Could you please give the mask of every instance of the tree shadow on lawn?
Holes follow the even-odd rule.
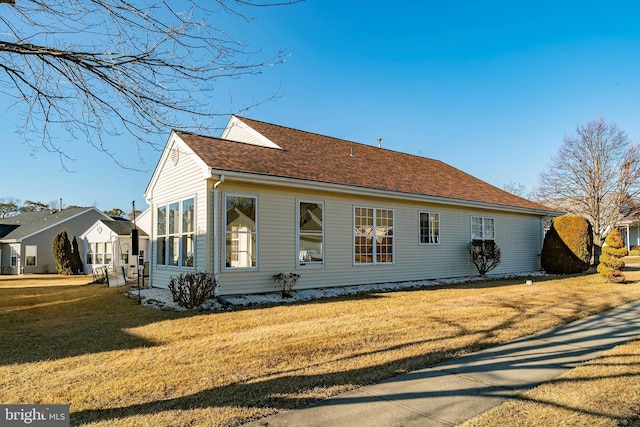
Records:
[[[155,342],[127,333],[125,329],[138,327],[155,322],[201,314],[196,312],[170,312],[154,310],[138,305],[136,300],[121,295],[124,289],[92,284],[83,286],[18,289],[0,289],[0,328],[2,335],[0,342],[0,364],[5,365],[50,360],[101,352],[155,346]]]
[[[472,386],[455,388],[459,383],[448,379],[453,373],[438,367],[423,369],[433,363],[434,355],[407,358],[385,364],[347,371],[315,375],[291,375],[268,379],[231,384],[172,399],[154,401],[122,407],[105,409],[92,409],[76,412],[71,411],[71,422],[75,425],[93,422],[116,420],[123,421],[126,417],[153,415],[168,411],[217,408],[247,408],[262,409],[260,417],[266,417],[282,411],[305,407],[320,402],[332,412],[339,411],[341,406],[383,401],[408,402],[420,399],[451,397],[464,401],[481,397],[504,400],[511,398],[539,403],[580,413],[617,420],[619,415],[596,409],[577,408],[550,401],[545,401],[520,395],[510,386],[490,385],[482,381],[469,380]],[[472,376],[487,371],[514,372],[521,379],[523,370],[548,369],[556,356],[541,355],[538,346],[530,345],[530,356],[509,363],[503,361],[509,354],[499,350],[487,352],[481,369],[462,372],[463,376]],[[400,386],[382,387],[385,392],[379,395],[370,393],[342,394],[320,401],[313,397],[300,397],[301,391],[349,385],[354,389],[362,385],[380,383],[398,383]],[[526,391],[545,383],[561,382],[571,389],[571,384],[601,379],[632,378],[637,375],[633,373],[618,373],[610,375],[595,377],[563,379],[551,378],[546,382],[535,377],[518,382],[515,390]],[[563,358],[582,358],[588,353],[587,349],[577,347],[573,350],[561,353]],[[232,419],[218,420],[229,425],[235,425],[253,421],[238,415]],[[425,381],[424,386],[416,386],[416,381]],[[396,375],[380,375],[395,370]],[[447,360],[446,355],[439,355],[440,360]],[[435,387],[428,386],[429,381],[436,383]],[[566,365],[567,371],[576,365]],[[400,373],[406,370],[412,371],[407,373]]]
[[[431,340],[414,341],[392,347],[344,357],[351,358],[381,354],[415,345],[434,344],[434,351],[399,359],[386,363],[345,371],[301,376],[300,371],[312,366],[304,366],[272,374],[247,378],[239,382],[209,389],[196,393],[173,398],[108,409],[90,409],[71,413],[71,420],[76,424],[157,414],[165,411],[222,408],[240,408],[234,419],[219,421],[229,424],[243,423],[251,420],[241,418],[242,408],[260,409],[263,416],[313,403],[317,398],[303,395],[305,391],[345,386],[352,388],[380,382],[388,383],[399,382],[401,387],[390,388],[389,394],[383,395],[384,400],[398,401],[442,397],[448,395],[464,399],[478,396],[506,398],[517,396],[514,390],[528,390],[546,381],[554,381],[560,369],[572,369],[606,350],[636,337],[640,319],[629,322],[624,310],[618,310],[608,315],[609,328],[601,329],[602,319],[597,316],[580,320],[578,329],[594,331],[591,336],[576,335],[572,325],[558,327],[558,331],[549,330],[531,337],[518,339],[503,347],[490,340],[494,333],[528,317],[526,313],[520,312],[480,335],[473,343],[444,351],[436,350],[440,347]],[[452,373],[464,376],[480,375],[484,372],[499,372],[507,378],[511,372],[516,378],[516,383],[500,386],[489,386],[483,381],[474,381],[471,387],[455,388],[455,382],[445,381],[450,387],[416,387],[412,380],[441,380]],[[380,399],[370,394],[342,394],[323,404],[335,407]],[[578,412],[615,419],[616,415],[601,411],[567,407],[551,402],[542,403]],[[552,376],[543,380],[539,375],[525,376],[522,372],[535,369],[552,371]],[[456,334],[471,332],[461,321]],[[594,378],[576,378],[562,381],[575,382],[593,380]],[[624,378],[632,374],[615,374],[604,378]],[[472,361],[458,367],[452,366],[463,360]],[[573,319],[576,315],[569,315],[558,320]],[[584,306],[578,304],[575,309],[579,313]],[[513,358],[514,351],[519,353],[521,357]],[[609,341],[615,336],[618,341]],[[455,354],[463,356],[454,359]]]

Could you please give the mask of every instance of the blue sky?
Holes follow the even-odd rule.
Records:
[[[286,7],[253,9],[249,12],[255,19],[248,24],[237,22],[227,30],[265,54],[282,49],[292,52],[286,63],[265,69],[263,73],[236,80],[214,82],[211,90],[203,94],[221,111],[232,111],[276,93],[276,99],[257,106],[244,114],[252,118],[372,145],[381,137],[384,148],[438,159],[501,188],[511,181],[533,190],[566,136],[575,134],[576,126],[601,117],[625,130],[634,144],[640,141],[640,2],[543,1],[534,2],[412,1],[399,3],[317,0]],[[74,173],[64,171],[57,155],[45,151],[33,152],[14,131],[20,123],[19,106],[6,107],[0,99],[0,127],[4,132],[1,196],[50,202],[62,198],[65,205],[95,206],[104,211],[116,207],[128,211],[134,199],[138,208],[147,206],[142,195],[161,152],[148,148],[141,152],[144,162],[137,161],[128,137],[113,138],[112,146],[133,160],[138,172],[122,169],[84,141],[57,135],[75,161],[67,165]],[[226,117],[213,125],[224,126]]]

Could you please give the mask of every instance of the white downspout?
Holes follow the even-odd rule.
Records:
[[[219,180],[214,184],[213,189],[213,250],[214,254],[213,265],[213,274],[215,279],[218,279],[220,260],[220,252],[219,221],[219,193],[218,186],[222,184],[225,180],[225,176],[221,174]],[[218,287],[216,287],[214,296],[218,298]]]

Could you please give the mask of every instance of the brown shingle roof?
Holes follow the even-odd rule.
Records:
[[[209,167],[217,170],[243,172],[261,175],[283,177],[419,195],[495,204],[520,208],[539,210],[551,210],[543,205],[515,196],[440,161],[330,137],[241,117],[242,121],[283,149],[269,148],[182,132],[176,132]]]

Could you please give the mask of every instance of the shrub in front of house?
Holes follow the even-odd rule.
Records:
[[[640,256],[640,246],[632,246],[630,251],[629,252],[629,256]]]
[[[621,271],[625,266],[625,262],[621,259],[628,255],[628,250],[624,247],[624,243],[621,235],[617,229],[614,229],[610,231],[605,240],[605,245],[602,249],[602,253],[600,257],[600,262],[597,268],[598,273],[605,278],[606,281],[612,283],[620,283],[624,281],[625,277]]]
[[[287,274],[283,273],[279,273],[273,276],[273,280],[276,282],[276,286],[280,291],[283,299],[292,297],[291,293],[293,288],[297,283],[301,275],[292,272]]]
[[[214,297],[218,282],[214,276],[207,272],[183,273],[177,277],[172,277],[169,283],[169,289],[172,293],[173,301],[177,303],[181,306],[190,309],[198,307],[203,304],[206,300]]]
[[[572,274],[584,272],[589,268],[593,244],[593,238],[592,227],[586,218],[576,215],[566,215],[554,219],[552,226],[545,236],[541,256],[541,263],[542,267],[547,273],[558,274]]]
[[[477,269],[479,274],[482,276],[499,265],[501,261],[501,251],[498,245],[492,240],[483,240],[475,239],[469,244],[468,248],[473,262]]]

